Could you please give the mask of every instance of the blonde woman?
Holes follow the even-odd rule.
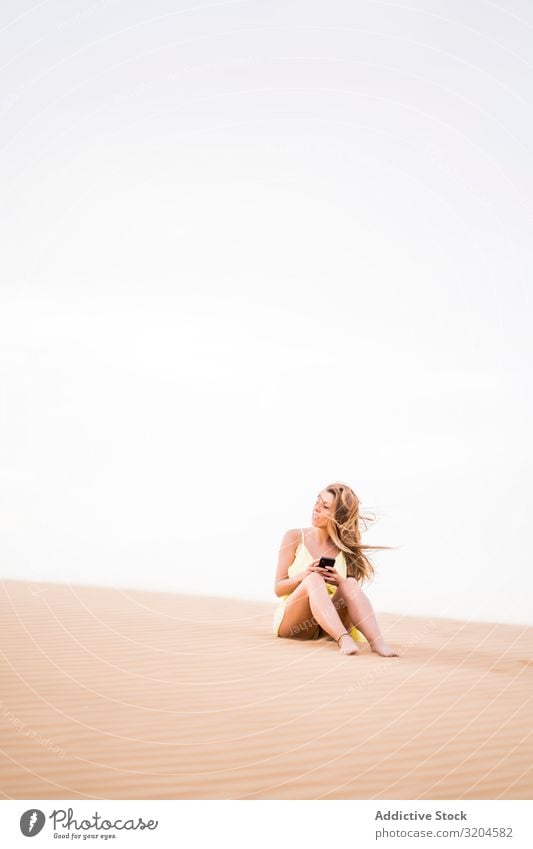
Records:
[[[325,632],[337,641],[341,653],[349,655],[358,653],[357,642],[368,642],[372,651],[386,657],[401,656],[385,643],[371,605],[360,584],[374,576],[374,569],[362,549],[378,549],[386,546],[363,546],[360,537],[360,522],[366,527],[367,518],[359,515],[359,499],[347,484],[335,483],[328,486],[318,494],[312,514],[312,527],[286,531],[281,543],[275,581],[274,592],[281,600],[274,614],[273,629],[275,636],[298,639],[317,639]],[[318,566],[322,557],[335,558],[334,568],[330,570]]]

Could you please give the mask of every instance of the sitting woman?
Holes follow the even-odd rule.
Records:
[[[336,640],[342,654],[358,654],[357,642],[368,642],[372,650],[382,656],[400,656],[384,640],[371,605],[359,584],[373,576],[374,568],[361,549],[377,549],[385,546],[365,546],[361,545],[359,522],[365,519],[359,516],[359,500],[351,488],[345,484],[333,483],[319,493],[312,514],[312,527],[286,531],[281,544],[274,589],[275,594],[282,599],[274,614],[273,629],[275,636],[298,639],[317,639],[325,632]],[[319,563],[322,557],[334,558],[334,569],[320,568]]]

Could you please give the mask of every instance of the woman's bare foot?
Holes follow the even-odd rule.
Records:
[[[389,657],[396,656],[401,656],[398,652],[391,648],[382,640],[379,641],[371,642],[370,645],[372,651],[377,653],[381,656]]]
[[[338,641],[339,647],[340,652],[347,655],[358,654],[359,652],[358,648],[355,642],[349,634],[342,634]]]

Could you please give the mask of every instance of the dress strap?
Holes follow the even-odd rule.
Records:
[[[302,543],[302,545],[305,545],[303,529],[301,529]]]

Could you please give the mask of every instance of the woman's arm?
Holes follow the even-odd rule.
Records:
[[[305,576],[303,572],[291,578],[282,579],[276,583],[274,591],[277,596],[289,595],[301,582]]]
[[[288,576],[288,568],[294,559],[300,536],[300,532],[296,529],[290,529],[284,535],[280,547],[274,587],[274,593],[278,596],[288,595],[299,585],[305,573],[300,573],[290,578]]]

